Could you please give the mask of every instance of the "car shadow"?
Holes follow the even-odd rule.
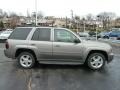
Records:
[[[66,65],[52,64],[38,64],[33,68],[36,69],[49,69],[54,70],[59,69],[63,70],[61,69],[65,70],[63,69],[68,69],[68,70],[70,69],[74,70],[72,69],[76,70],[80,70],[88,72],[97,72],[95,71],[103,73],[106,72],[107,68],[106,67],[99,70],[93,70],[88,67],[89,66],[82,64],[84,65]]]
[[[14,62],[14,68],[15,66],[16,70],[21,70],[29,72],[29,71],[32,72],[30,71],[38,72],[40,70],[54,70],[52,71],[59,70],[63,71],[61,70],[65,71],[63,70],[73,71],[81,71],[79,72],[83,71],[81,72],[88,74],[92,73],[90,74],[97,72],[103,74],[108,74],[108,68],[106,68],[106,67],[99,70],[93,70],[88,67],[89,66],[83,65],[66,65],[52,64],[43,64],[37,63],[33,68],[29,69],[25,69],[18,65],[17,61],[15,64]]]

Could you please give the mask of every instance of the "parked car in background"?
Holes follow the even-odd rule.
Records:
[[[12,32],[11,30],[7,31],[3,31],[1,34],[0,32],[0,40],[7,40],[10,35]]]
[[[80,32],[78,33],[80,37],[89,37],[89,34],[86,32]]]
[[[110,32],[104,32],[106,31],[102,32],[98,34],[98,38],[110,39],[109,38],[109,36]]]
[[[120,34],[117,38],[117,40],[120,40]]]
[[[95,37],[96,35],[97,34],[93,31],[90,31],[89,33],[90,37]]]
[[[0,31],[2,31],[7,30],[5,28],[1,29],[0,27]]]
[[[120,40],[120,30],[114,30],[110,32],[109,37],[111,39]]]
[[[6,31],[13,31],[13,29],[6,29]]]
[[[81,38],[82,39],[89,39],[89,35],[90,36],[87,32],[79,32],[78,34]]]
[[[68,29],[63,28],[45,27],[17,27],[9,37],[5,45],[6,49],[4,51],[6,57],[12,58],[18,61],[19,65],[24,68],[32,68],[35,64],[37,62],[49,64],[70,64],[75,65],[84,64],[88,65],[88,67],[94,70],[97,70],[103,68],[106,63],[106,62],[110,63],[113,59],[112,47],[108,44],[99,42],[82,40],[81,39],[77,34]]]
[[[4,31],[0,31],[0,35],[2,32]]]

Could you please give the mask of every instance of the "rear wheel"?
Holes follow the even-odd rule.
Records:
[[[17,60],[18,58],[18,62],[21,67],[26,68],[32,68],[33,67],[35,63],[35,59],[33,55],[31,53],[27,52],[23,52],[18,56]]]
[[[105,63],[106,60],[104,55],[100,53],[94,53],[90,54],[90,55],[87,60],[87,63],[88,67],[94,70],[100,69],[104,67]]]

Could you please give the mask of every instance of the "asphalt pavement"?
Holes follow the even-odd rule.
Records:
[[[3,52],[4,44],[0,44],[0,90],[120,90],[120,54],[119,50],[120,48],[119,46],[117,47],[113,45],[113,52],[115,53],[115,57],[113,61],[109,64],[106,65],[105,68],[99,71],[94,71],[89,69],[85,66],[81,65],[74,66],[70,65],[52,65],[38,64],[32,69],[24,69],[20,68],[15,60],[9,59],[5,57]]]

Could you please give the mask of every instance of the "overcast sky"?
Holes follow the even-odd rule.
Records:
[[[38,11],[41,11],[45,14],[43,15],[50,16],[54,16],[61,17],[66,16],[70,17],[70,12],[71,14],[70,10],[73,10],[74,12],[74,14],[76,14],[80,16],[86,15],[90,13],[94,15],[96,15],[101,12],[107,11],[108,12],[115,12],[119,17],[120,15],[120,0],[36,0],[38,1],[37,5],[38,7]],[[1,0],[0,3],[0,8],[4,10],[10,12],[8,11],[13,11],[18,13],[19,14],[27,15],[27,9],[30,13],[35,11],[35,0]]]

